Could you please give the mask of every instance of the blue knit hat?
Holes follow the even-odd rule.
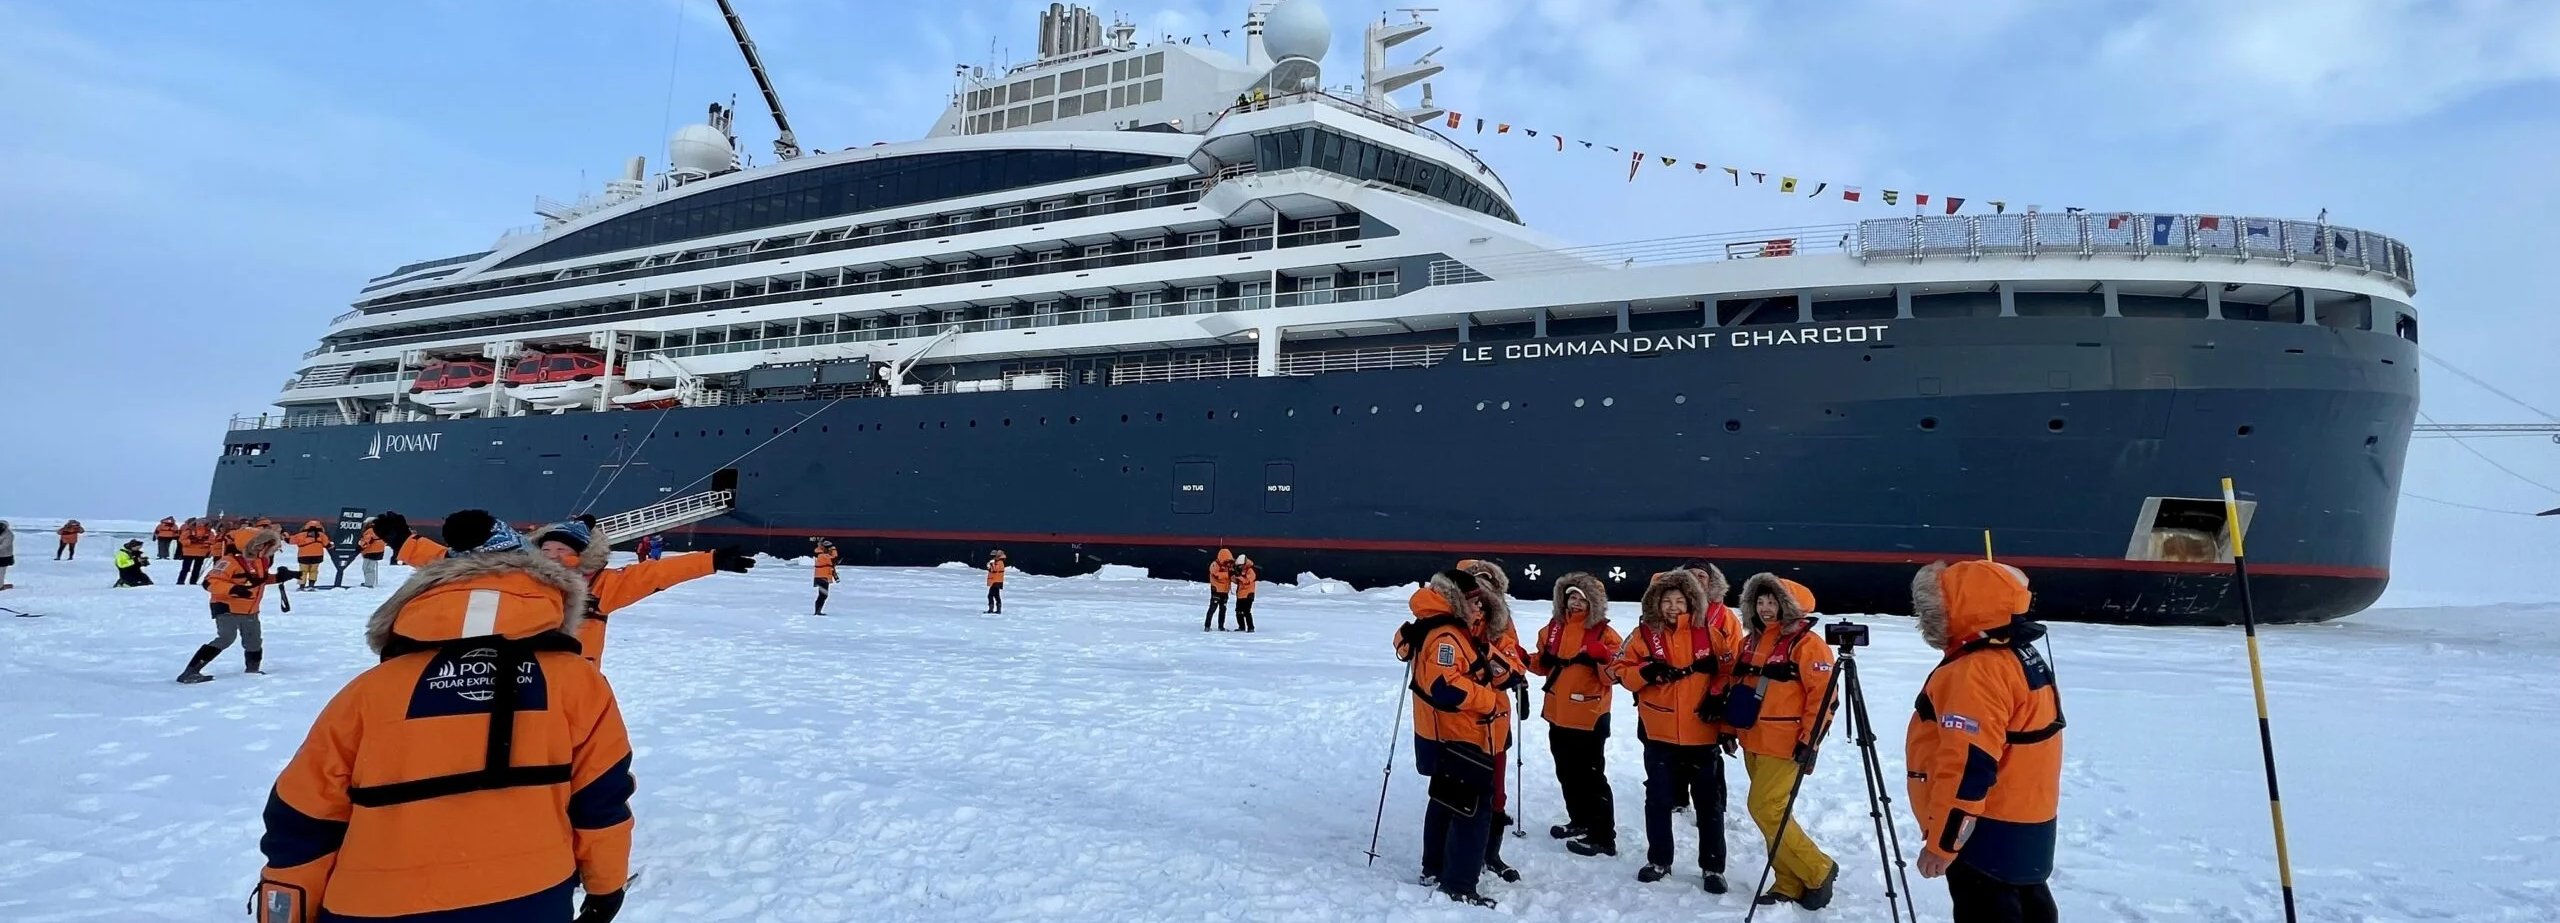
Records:
[[[592,542],[593,532],[586,523],[575,521],[550,525],[536,533],[534,544],[538,545],[550,541],[557,541],[571,546],[574,551],[584,552]]]

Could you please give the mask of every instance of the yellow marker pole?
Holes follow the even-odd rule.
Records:
[[[2296,903],[2280,799],[2262,664],[2256,629],[2253,600],[2246,566],[2239,510],[2232,479],[2225,476],[2221,481],[2236,582],[2240,592],[2247,651],[2250,663],[2257,711],[2259,733],[2269,795],[2285,918],[2290,923],[2297,920]]]
[[[1983,534],[1985,549],[1985,561],[1995,561],[1993,554],[1992,534],[1991,530],[1985,529]]]

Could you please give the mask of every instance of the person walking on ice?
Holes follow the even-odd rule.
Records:
[[[320,568],[332,543],[320,522],[314,520],[308,522],[289,539],[297,551],[296,559],[299,577],[298,588],[305,590],[315,589],[320,575]]]
[[[1217,630],[1226,632],[1229,596],[1232,586],[1234,557],[1230,549],[1220,548],[1209,570],[1209,581],[1211,592],[1211,599],[1207,610],[1204,614],[1203,631],[1209,631],[1212,619],[1216,622]]]
[[[283,540],[273,529],[263,529],[256,532],[244,547],[230,547],[227,540],[204,576],[217,636],[210,642],[200,646],[176,681],[183,684],[201,683],[213,679],[200,671],[237,640],[243,647],[245,673],[262,673],[263,637],[258,617],[266,586],[287,579],[270,572],[272,557]]]
[[[987,607],[986,614],[1002,614],[1002,596],[1007,568],[1006,554],[1002,549],[994,550],[987,565]]]
[[[206,561],[213,553],[216,531],[202,520],[191,518],[182,525],[177,542],[180,566],[177,582],[183,585],[194,585],[199,581]]]
[[[1235,564],[1235,613],[1238,629],[1248,633],[1254,632],[1253,609],[1259,577],[1258,570],[1248,555],[1238,555]]]
[[[816,592],[814,615],[823,616],[831,586],[838,579],[837,566],[839,555],[834,545],[826,539],[817,538],[815,548],[813,582]]]
[[[1829,717],[1824,700],[1836,659],[1828,643],[1815,630],[1815,599],[1808,587],[1764,572],[1747,580],[1740,598],[1750,632],[1742,644],[1743,658],[1728,694],[1757,700],[1755,720],[1746,727],[1736,722],[1749,781],[1748,808],[1770,848],[1775,876],[1769,890],[1754,899],[1760,905],[1795,903],[1807,910],[1820,910],[1829,904],[1840,869],[1786,810],[1793,792],[1813,770]]]
[[[57,531],[58,543],[54,560],[76,560],[76,547],[85,528],[77,519],[67,520]]]
[[[156,560],[166,560],[173,556],[173,548],[181,528],[174,517],[165,517],[154,526],[153,535],[156,546]]]

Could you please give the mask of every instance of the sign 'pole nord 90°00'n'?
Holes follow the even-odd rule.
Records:
[[[335,575],[332,588],[344,588],[344,572],[359,557],[361,533],[368,518],[368,511],[360,508],[342,508],[335,525],[335,538],[328,551],[335,569]]]

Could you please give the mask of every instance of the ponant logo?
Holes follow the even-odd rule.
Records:
[[[387,453],[402,454],[438,451],[441,433],[385,433],[377,431],[372,437],[368,450],[360,459],[380,459]]]

